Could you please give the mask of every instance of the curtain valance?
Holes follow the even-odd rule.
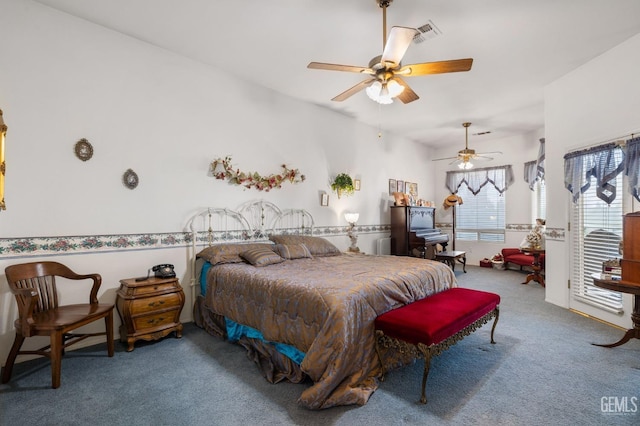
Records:
[[[537,162],[538,161],[535,160],[524,163],[524,179],[528,184],[530,189],[533,190],[535,184],[537,180]]]
[[[640,184],[639,180],[640,170],[640,136],[627,141],[626,148],[625,170],[625,174],[628,178],[629,192],[640,202]]]
[[[540,138],[540,145],[538,155],[536,160],[531,161],[524,164],[524,179],[529,185],[529,187],[533,192],[536,181],[544,181],[545,167],[545,138]]]
[[[513,183],[514,179],[511,165],[504,166],[483,168],[473,170],[457,171],[448,171],[446,177],[446,185],[451,193],[456,193],[461,184],[465,183],[471,192],[476,196],[483,186],[489,183],[493,185],[500,194],[504,193],[509,186]]]
[[[596,191],[597,197],[609,204],[616,198],[616,176],[625,169],[625,152],[617,143],[609,143],[596,147],[569,153],[564,156],[565,162],[565,187],[572,193],[573,203],[577,202],[581,194],[585,192],[590,186],[590,181],[591,177],[595,177],[597,186]]]
[[[540,148],[538,148],[538,159],[524,163],[524,181],[529,184],[529,189],[533,191],[533,189],[538,181],[544,181],[544,137],[540,141]]]

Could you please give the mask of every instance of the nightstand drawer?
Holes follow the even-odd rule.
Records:
[[[164,325],[175,325],[179,314],[179,310],[173,310],[164,312],[150,315],[142,316],[133,318],[133,322],[136,330],[141,331],[145,329],[160,327]]]
[[[158,296],[132,300],[130,309],[133,315],[143,314],[149,312],[155,312],[180,306],[182,301],[180,295],[177,293],[171,293]]]
[[[159,283],[157,284],[141,286],[132,289],[131,295],[134,297],[140,297],[149,295],[157,293],[161,293],[175,291],[176,287],[176,283]]]

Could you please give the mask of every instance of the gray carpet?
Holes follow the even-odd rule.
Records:
[[[520,285],[525,275],[517,271],[501,271],[470,266],[467,274],[457,273],[460,286],[493,291],[502,296],[500,319],[496,331],[496,345],[489,344],[490,323],[433,360],[427,388],[428,405],[418,404],[422,362],[391,372],[365,406],[338,407],[320,411],[311,411],[297,406],[296,399],[307,384],[269,384],[245,355],[243,348],[210,336],[192,323],[186,324],[183,339],[170,337],[154,342],[137,342],[135,350],[129,354],[118,341],[114,358],[107,358],[105,345],[68,352],[62,362],[62,388],[51,390],[49,360],[43,359],[17,363],[11,383],[0,386],[0,424],[5,425],[223,425],[249,424],[268,425],[438,424],[495,425],[640,425],[640,340],[636,339],[620,347],[609,349],[592,346],[591,342],[614,342],[622,336],[622,331],[544,302],[544,291],[538,284]]]

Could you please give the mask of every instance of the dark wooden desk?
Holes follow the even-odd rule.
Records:
[[[533,271],[529,274],[528,273],[526,280],[521,284],[528,284],[531,280],[538,282],[543,287],[545,287],[545,283],[544,279],[540,273],[541,267],[539,259],[540,255],[545,253],[545,249],[524,248],[520,248],[521,251],[526,254],[531,254],[534,258],[531,266]]]
[[[593,280],[596,286],[609,290],[632,294],[634,295],[634,305],[631,317],[634,327],[628,330],[622,338],[617,342],[610,344],[593,344],[593,345],[610,348],[622,345],[631,339],[636,338],[640,339],[640,283],[618,280],[605,280],[594,277]]]

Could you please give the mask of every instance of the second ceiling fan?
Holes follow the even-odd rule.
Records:
[[[494,159],[490,155],[502,154],[502,152],[498,151],[478,153],[475,150],[468,147],[468,129],[471,124],[469,121],[461,124],[465,129],[465,148],[459,151],[456,156],[434,159],[431,161],[454,160],[449,163],[450,164],[458,163],[458,168],[467,170],[473,167],[471,160],[484,160],[486,161]]]
[[[419,99],[418,95],[408,86],[403,77],[466,71],[470,70],[473,62],[472,58],[413,64],[402,66],[401,61],[411,42],[420,32],[414,28],[393,26],[387,38],[386,21],[386,9],[393,0],[376,0],[383,12],[383,51],[382,55],[374,57],[367,67],[315,62],[308,63],[308,68],[358,73],[370,75],[369,77],[331,99],[337,101],[343,101],[366,88],[368,96],[377,102],[383,104],[390,104],[395,97],[405,104]]]

